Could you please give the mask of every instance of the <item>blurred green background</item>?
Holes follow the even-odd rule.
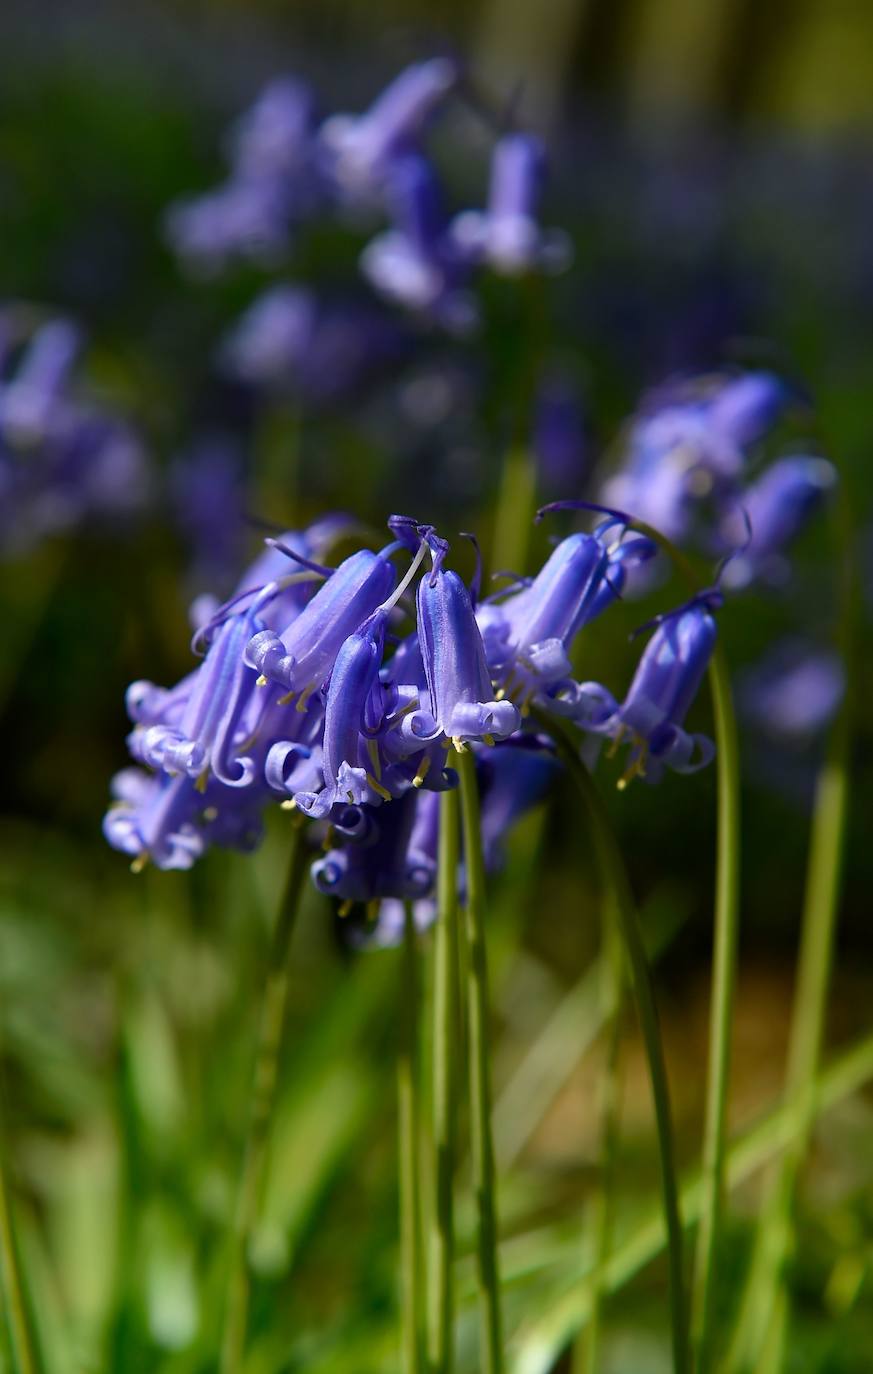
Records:
[[[336,411],[305,413],[286,485],[287,434],[215,380],[215,343],[269,277],[251,268],[209,284],[186,281],[160,235],[166,205],[221,178],[221,133],[269,77],[289,70],[314,82],[325,108],[361,109],[403,63],[436,50],[460,51],[498,102],[518,91],[522,113],[555,149],[548,218],[573,233],[577,261],[550,291],[554,351],[582,382],[595,454],[603,456],[643,387],[678,369],[747,361],[783,369],[814,397],[825,451],[838,464],[851,498],[862,593],[871,580],[870,456],[873,451],[873,7],[851,0],[597,0],[428,4],[12,3],[0,12],[0,300],[25,299],[78,318],[88,331],[90,380],[138,423],[160,468],[206,427],[229,427],[272,479],[257,490],[258,513],[284,524],[343,506],[375,525],[396,507],[489,531],[501,426],[486,419],[451,465],[415,466],[379,444],[380,425]],[[285,817],[273,815],[266,845],[255,857],[211,853],[191,875],[147,873],[136,881],[99,835],[110,775],[125,762],[123,688],[136,677],[172,683],[189,665],[185,541],[160,510],[131,536],[83,533],[0,565],[0,693],[5,747],[0,796],[0,1021],[5,1119],[23,1249],[49,1370],[211,1370],[269,931],[284,865]],[[327,904],[310,895],[295,944],[282,1090],[254,1259],[251,1370],[363,1374],[397,1368],[393,1037],[398,973],[395,954],[352,955]],[[503,1189],[511,1331],[558,1291],[598,1177],[591,1107],[600,1056],[580,1053],[592,1012],[580,989],[597,944],[598,898],[580,817],[569,793],[520,829],[495,890],[493,943],[499,1159],[512,1166]],[[816,743],[788,762],[745,733],[743,934],[732,1120],[746,1124],[778,1094],[791,993]],[[651,931],[670,933],[658,972],[680,1141],[690,1166],[699,1140],[710,944],[714,785],[712,772],[609,798]],[[863,1374],[873,1345],[871,1102],[856,1095],[825,1118],[805,1188],[791,1369]],[[871,727],[859,709],[844,903],[829,1039],[836,1048],[870,1024]],[[834,561],[825,520],[804,540],[793,587],[774,602],[747,596],[726,608],[721,624],[732,664],[749,665],[783,628],[830,639],[835,611]],[[662,1320],[663,1271],[656,1262],[608,1312],[604,1368],[642,1373],[668,1368]],[[625,1034],[620,1217],[630,1228],[648,1212],[657,1174],[640,1049],[630,1023]],[[486,154],[462,121],[439,144],[455,203],[478,192]],[[307,240],[289,275],[304,280],[353,272],[358,242]],[[637,653],[625,640],[646,613],[623,605],[607,631],[602,671],[622,680]],[[756,1200],[753,1186],[738,1195],[732,1239],[738,1273]],[[870,695],[869,601],[860,598],[858,702]],[[465,1293],[472,1292],[472,1215],[463,1217]],[[473,1318],[467,1312],[462,1359],[472,1368]]]

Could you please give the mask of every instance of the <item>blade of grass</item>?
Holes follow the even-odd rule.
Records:
[[[2,1278],[3,1306],[16,1374],[37,1374],[39,1367],[25,1298],[5,1167],[0,1162],[0,1274]]]
[[[596,961],[560,1000],[504,1087],[495,1104],[493,1118],[497,1161],[504,1170],[516,1162],[552,1103],[600,1032],[612,1009],[603,994],[604,976],[602,956]],[[675,901],[662,913],[658,913],[654,927],[644,938],[648,960],[654,961],[667,949],[686,918],[687,913],[678,911]]]
[[[580,1264],[570,1247],[563,1247],[559,1254],[552,1251],[546,1263],[558,1267],[568,1284],[550,1304],[542,1304],[537,1318],[513,1338],[516,1351],[511,1374],[549,1374],[558,1358],[590,1317],[592,1262]],[[742,1185],[783,1150],[791,1138],[794,1125],[791,1110],[781,1104],[731,1146],[727,1154],[726,1183],[730,1189]],[[863,1037],[822,1072],[814,1087],[814,1111],[817,1116],[825,1113],[873,1080],[873,1034]],[[662,1252],[668,1239],[663,1215],[657,1211],[614,1251],[604,1271],[604,1292],[618,1292]],[[682,1213],[686,1227],[693,1225],[698,1218],[706,1196],[700,1172],[683,1186],[681,1194]],[[522,1270],[526,1278],[534,1267],[528,1257]]]

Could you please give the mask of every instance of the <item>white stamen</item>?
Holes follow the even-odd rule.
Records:
[[[397,604],[411,583],[427,551],[427,541],[422,540],[414,559],[403,578],[389,598],[377,609],[381,611],[389,611]]]

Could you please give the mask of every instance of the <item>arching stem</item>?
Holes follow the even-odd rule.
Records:
[[[592,837],[604,887],[614,905],[631,974],[632,985],[649,1068],[659,1146],[663,1203],[667,1233],[670,1280],[670,1304],[674,1374],[689,1374],[690,1362],[687,1306],[684,1273],[682,1224],[680,1216],[674,1141],[667,1076],[653,987],[642,941],[633,895],[614,831],[595,784],[580,759],[573,739],[563,723],[534,708],[531,713],[549,735],[581,796],[591,825]]]

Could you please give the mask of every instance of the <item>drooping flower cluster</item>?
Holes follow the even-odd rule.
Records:
[[[486,208],[446,215],[435,167],[424,150],[423,137],[452,96],[464,95],[466,80],[453,59],[438,57],[416,63],[401,72],[362,115],[337,114],[318,120],[312,95],[302,83],[286,77],[270,83],[232,130],[228,145],[230,173],[226,181],[211,193],[173,205],[166,216],[166,233],[179,256],[193,271],[209,275],[224,269],[235,260],[251,260],[272,268],[288,256],[297,227],[305,220],[326,215],[352,226],[381,217],[389,224],[365,246],[360,259],[361,273],[380,296],[459,333],[475,325],[478,309],[469,288],[474,273],[484,266],[505,277],[562,269],[569,260],[569,243],[562,231],[541,229],[537,218],[545,177],[545,151],[534,135],[511,128],[495,143]],[[269,295],[261,305],[276,320],[275,300]]]
[[[760,461],[761,444],[793,403],[790,391],[776,375],[763,372],[698,378],[658,390],[648,399],[630,425],[624,462],[601,489],[601,499],[654,526],[676,543],[697,545],[713,556],[734,555],[724,573],[724,586],[740,589],[753,581],[780,582],[787,573],[785,552],[836,483],[835,469],[825,458],[794,452],[762,467]]]
[[[397,515],[388,522],[393,539],[380,550],[359,549],[331,569],[318,561],[351,525],[338,516],[275,541],[247,572],[233,597],[194,636],[202,663],[171,690],[138,681],[128,691],[131,754],[140,768],[121,772],[104,828],[108,840],[140,866],[149,859],[162,868],[188,868],[212,843],[246,849],[258,843],[264,807],[276,801],[328,829],[323,853],[311,869],[316,887],[347,905],[413,901],[425,919],[435,883],[438,793],[457,784],[451,750],[473,749],[483,796],[483,837],[488,863],[499,864],[502,838],[512,822],[546,793],[558,766],[530,708],[561,713],[589,732],[629,743],[631,754],[626,776],[658,777],[665,765],[686,772],[709,762],[713,746],[682,728],[714,643],[713,598],[703,597],[660,620],[622,705],[597,683],[575,681],[570,655],[576,637],[618,598],[630,568],[652,556],[655,547],[616,516],[558,543],[536,576],[480,601],[478,572],[470,587],[447,563],[450,545],[431,526]]]
[[[82,336],[74,324],[62,317],[36,321],[34,312],[22,307],[9,307],[0,314],[0,548],[6,555],[24,552],[45,536],[66,532],[88,517],[115,519],[133,514],[145,504],[150,485],[145,453],[137,436],[125,421],[98,403],[77,383],[76,367],[82,347]]]

